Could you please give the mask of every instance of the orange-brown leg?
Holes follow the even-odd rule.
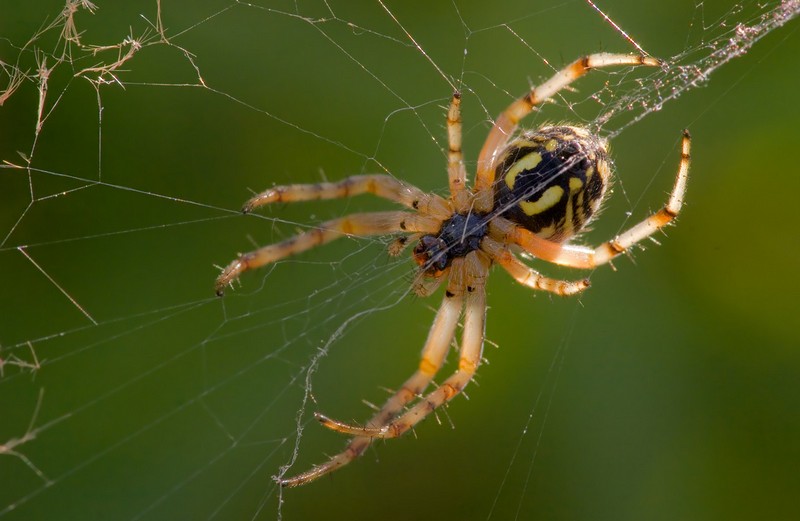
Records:
[[[485,281],[490,262],[487,256],[479,251],[473,251],[463,259],[467,266],[463,286],[467,289],[465,300],[464,322],[458,369],[435,390],[423,398],[403,415],[382,426],[371,426],[359,427],[346,424],[319,414],[316,416],[324,426],[343,433],[374,438],[393,438],[401,435],[413,427],[436,409],[448,402],[462,391],[474,376],[481,359],[483,343],[486,307]]]
[[[370,193],[382,198],[396,202],[405,206],[445,220],[452,212],[449,203],[438,195],[426,193],[414,186],[400,181],[391,176],[383,174],[373,175],[360,175],[348,177],[337,182],[328,182],[312,184],[300,184],[276,186],[254,196],[245,203],[242,209],[246,214],[263,205],[279,202],[294,202],[351,197],[359,194]]]
[[[225,288],[246,271],[269,264],[345,236],[359,236],[382,235],[399,232],[414,232],[433,233],[439,231],[442,220],[418,214],[400,211],[355,214],[325,222],[307,232],[302,233],[278,243],[266,246],[241,255],[224,269],[215,282],[215,288],[218,295],[222,295]]]
[[[680,166],[669,199],[663,208],[614,238],[594,248],[557,243],[543,239],[509,220],[501,218],[494,219],[489,225],[489,234],[501,242],[513,242],[536,257],[557,264],[575,268],[589,269],[606,263],[622,253],[628,251],[630,247],[671,223],[678,215],[682,207],[686,189],[691,158],[691,136],[687,130],[683,132]]]
[[[622,65],[639,66],[659,66],[663,63],[656,58],[640,55],[598,53],[579,58],[558,72],[547,81],[531,89],[528,93],[511,103],[497,118],[484,143],[478,159],[478,167],[473,191],[477,194],[475,206],[478,211],[485,212],[490,210],[493,202],[492,193],[495,176],[494,168],[497,157],[502,153],[520,120],[529,114],[535,107],[553,96],[562,89],[594,68]]]
[[[509,247],[487,236],[482,240],[481,249],[487,253],[491,259],[503,268],[519,283],[530,288],[550,292],[562,296],[574,295],[583,291],[589,287],[590,283],[588,279],[577,281],[569,281],[553,279],[542,275],[523,263],[510,251]]]
[[[457,91],[453,95],[447,116],[448,146],[448,174],[450,194],[451,199],[457,212],[463,212],[467,210],[470,204],[470,193],[466,190],[467,174],[463,158],[462,143],[462,122],[460,109],[461,95]]]
[[[455,275],[450,280],[447,293],[438,311],[424,347],[418,369],[367,423],[370,428],[378,428],[388,423],[403,409],[405,405],[419,396],[428,385],[441,366],[448,351],[456,329],[463,305],[463,289],[459,286],[464,266],[462,259],[456,259],[451,267],[450,273]],[[350,441],[345,450],[334,456],[328,461],[294,477],[277,479],[282,486],[291,487],[302,485],[317,479],[346,465],[363,453],[373,440],[369,437],[357,437]]]

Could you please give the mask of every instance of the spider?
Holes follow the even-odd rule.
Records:
[[[239,256],[224,269],[215,282],[217,295],[247,270],[263,266],[342,237],[401,234],[388,248],[391,255],[398,255],[406,245],[416,243],[412,255],[419,267],[412,286],[419,296],[428,296],[446,281],[444,296],[422,351],[418,369],[363,427],[346,424],[317,413],[316,418],[326,427],[353,437],[344,451],[305,472],[290,478],[275,477],[282,486],[292,487],[305,484],[338,469],[360,456],[374,439],[398,437],[459,394],[472,379],[481,360],[486,310],[485,284],[490,267],[496,263],[522,285],[560,295],[574,295],[589,287],[589,280],[567,281],[547,278],[520,261],[514,252],[520,249],[538,259],[573,268],[589,269],[606,263],[671,222],[679,214],[683,201],[690,161],[690,134],[684,130],[679,171],[665,207],[595,249],[566,243],[580,232],[598,211],[612,176],[606,141],[579,126],[546,126],[514,136],[518,123],[538,106],[593,68],[613,66],[663,66],[661,60],[641,55],[598,53],[581,57],[510,104],[496,119],[478,157],[475,182],[469,190],[462,152],[461,95],[454,92],[447,113],[449,198],[426,192],[388,175],[356,175],[337,182],[276,186],[253,197],[242,207],[245,213],[270,203],[342,198],[367,193],[395,202],[411,210],[352,214],[322,223],[314,229]],[[458,369],[427,395],[422,395],[442,365],[463,313],[463,324]]]

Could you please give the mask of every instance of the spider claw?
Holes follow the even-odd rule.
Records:
[[[642,58],[642,64],[648,66],[659,67],[664,68],[667,62],[662,59],[656,57],[650,56],[646,56]]]
[[[334,431],[354,436],[371,437],[384,437],[388,431],[388,427],[375,428],[354,426],[328,417],[317,411],[314,415],[315,419],[321,423],[325,427]]]
[[[288,478],[283,478],[279,476],[272,476],[272,480],[278,484],[282,488],[291,488],[300,486],[315,480],[325,474],[335,469],[335,467],[321,465],[314,467],[308,471]]]
[[[314,415],[315,419],[319,422],[325,427],[338,432],[343,432],[347,433],[351,430],[355,430],[359,428],[333,419],[319,412],[315,412]]]
[[[269,197],[269,196],[262,193],[255,196],[250,199],[242,206],[241,211],[245,215],[250,213],[256,208],[267,203],[272,202]]]
[[[246,215],[252,212],[256,207],[260,205],[259,201],[263,200],[264,198],[263,194],[259,194],[251,198],[245,202],[241,209],[241,212]]]
[[[215,284],[215,289],[217,296],[223,296],[225,288],[229,286],[233,287],[233,281],[237,279],[241,273],[249,268],[248,261],[253,255],[248,254],[243,255],[239,255],[239,257],[228,265],[217,278]]]
[[[223,297],[225,293],[226,287],[230,285],[230,282],[228,282],[221,280],[222,274],[215,283],[215,293],[217,297]]]

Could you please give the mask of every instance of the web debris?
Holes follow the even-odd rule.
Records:
[[[36,423],[44,395],[44,389],[40,389],[39,396],[30,421],[24,434],[20,437],[10,439],[0,445],[0,456],[5,455],[15,457],[21,461],[48,486],[52,483],[42,471],[23,453],[18,449],[22,446],[35,440],[41,428],[34,428]]]
[[[33,375],[41,369],[41,362],[39,361],[34,348],[32,342],[28,341],[26,343],[29,349],[30,355],[30,360],[27,360],[9,351],[7,355],[3,353],[3,348],[0,344],[0,380],[6,376],[6,367],[15,367],[19,370],[28,372]]]

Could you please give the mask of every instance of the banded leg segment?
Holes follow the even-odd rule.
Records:
[[[326,243],[344,236],[359,236],[382,235],[399,232],[409,232],[436,233],[443,222],[438,219],[408,212],[395,211],[393,212],[379,212],[355,214],[325,222],[315,228],[275,244],[265,246],[257,250],[241,255],[227,266],[216,280],[215,288],[218,295],[222,295],[225,287],[229,285],[245,271],[266,265]]]
[[[369,428],[378,428],[388,423],[402,410],[404,406],[422,393],[440,368],[449,349],[461,312],[463,304],[462,288],[457,287],[451,282],[448,287],[448,291],[438,311],[424,347],[418,369],[367,423]],[[278,480],[282,486],[291,487],[303,485],[346,465],[363,453],[373,440],[369,437],[355,437],[348,445],[344,451],[334,456],[328,461],[294,477]],[[457,272],[464,269],[462,260],[457,258],[452,267]]]
[[[382,426],[376,427],[368,426],[360,427],[349,425],[318,414],[318,418],[323,425],[333,430],[357,436],[365,436],[373,438],[390,438],[397,437],[409,430],[435,410],[460,393],[473,377],[480,363],[483,344],[486,308],[485,279],[488,272],[489,260],[483,253],[476,251],[468,254],[464,262],[479,269],[468,268],[465,277],[466,287],[473,289],[466,293],[463,332],[458,369],[435,390],[422,399],[403,415]]]
[[[467,173],[463,158],[462,143],[462,123],[460,107],[461,97],[460,92],[454,92],[447,115],[448,147],[448,176],[451,199],[454,203],[456,212],[463,212],[468,209],[469,199],[466,189]]]
[[[389,175],[381,174],[351,176],[336,182],[328,182],[313,184],[300,184],[276,186],[254,196],[243,205],[242,212],[248,213],[263,205],[279,202],[294,202],[342,198],[369,193],[445,220],[452,212],[447,201],[438,195],[426,193],[414,186],[400,181]]]
[[[497,218],[489,223],[489,234],[500,242],[511,241],[536,257],[557,264],[575,268],[590,269],[608,262],[622,253],[628,251],[633,245],[650,236],[670,223],[677,217],[683,205],[691,159],[691,137],[687,129],[683,131],[680,166],[669,199],[663,208],[619,235],[595,248],[561,244],[546,240],[504,218]]]
[[[583,291],[589,287],[590,283],[587,278],[580,281],[569,281],[553,279],[542,275],[523,263],[510,251],[509,247],[487,236],[482,240],[481,249],[487,253],[491,259],[502,267],[519,283],[533,289],[547,291],[562,296],[574,295]]]
[[[526,94],[510,104],[499,116],[491,129],[478,158],[478,166],[474,189],[477,195],[476,210],[485,212],[490,210],[492,202],[491,197],[495,177],[494,166],[496,159],[505,148],[520,120],[529,114],[533,109],[594,68],[624,65],[635,66],[660,66],[663,62],[650,56],[606,53],[598,53],[579,58],[543,83],[533,88]]]

